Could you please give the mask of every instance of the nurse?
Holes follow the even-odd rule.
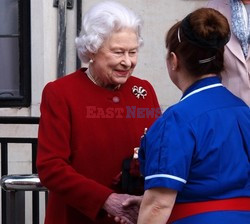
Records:
[[[209,224],[213,223],[226,224],[250,224],[250,111],[247,105],[223,86],[218,75],[223,69],[224,60],[223,56],[224,48],[230,37],[230,29],[226,18],[216,10],[209,8],[197,10],[190,14],[180,22],[176,23],[169,31],[166,38],[167,56],[167,66],[171,80],[183,93],[180,102],[168,108],[165,112],[154,124],[144,136],[139,153],[141,169],[145,179],[145,191],[139,213],[138,224],[147,224],[152,223],[163,224],[167,223],[182,224]]]

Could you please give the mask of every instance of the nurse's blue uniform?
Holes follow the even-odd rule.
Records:
[[[250,111],[248,106],[240,99],[235,96],[222,85],[219,77],[210,77],[199,80],[187,89],[179,103],[168,108],[164,113],[151,127],[142,140],[139,155],[141,170],[145,178],[145,190],[158,187],[163,187],[177,190],[178,192],[176,203],[209,201],[225,199],[246,197],[248,201],[248,206],[250,210]],[[250,224],[250,211],[240,211],[236,210],[229,211],[211,211],[186,217],[173,222],[175,224]]]

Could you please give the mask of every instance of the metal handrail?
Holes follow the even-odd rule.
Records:
[[[39,119],[41,118],[37,117],[20,116],[19,117],[17,116],[18,117],[10,116],[0,116],[0,124],[22,124],[20,125],[25,124],[39,124]]]
[[[6,191],[47,191],[47,188],[43,186],[42,185],[39,178],[37,174],[26,174],[22,175],[8,175],[2,176],[1,181],[1,185],[3,190],[4,189]]]
[[[40,220],[40,207],[39,203],[40,197],[40,192],[45,192],[45,207],[47,204],[48,191],[41,185],[39,180],[36,175],[33,175],[37,173],[36,166],[36,158],[37,142],[37,138],[19,137],[0,137],[1,148],[1,174],[2,176],[0,181],[1,183],[1,195],[2,193],[1,202],[2,216],[0,222],[3,224],[25,224],[25,195],[26,191],[32,191],[32,218],[33,224],[38,224]],[[26,143],[31,144],[32,168],[32,175],[10,175],[8,173],[8,155],[9,149],[8,145],[12,143],[18,144],[21,143]],[[6,116],[4,117],[0,116],[0,125],[6,124],[23,125],[39,125],[39,117],[30,117],[26,116],[18,117],[10,117]]]

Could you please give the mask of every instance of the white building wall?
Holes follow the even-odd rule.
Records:
[[[179,100],[181,93],[171,82],[168,76],[166,65],[165,63],[166,51],[164,44],[164,40],[166,32],[173,24],[181,19],[188,13],[197,8],[205,5],[206,0],[115,0],[124,4],[139,13],[144,20],[144,26],[143,30],[144,44],[140,51],[138,64],[134,72],[135,76],[149,80],[154,87],[161,106],[163,110],[175,103]],[[56,79],[57,63],[57,8],[53,8],[53,0],[31,0],[31,40],[32,94],[32,100],[31,107],[27,108],[0,108],[0,116],[40,116],[39,108],[42,90],[48,82]],[[74,0],[74,10],[67,10],[67,53],[66,72],[67,74],[75,70],[76,62],[76,55],[74,43],[76,32],[76,0]],[[13,146],[13,150],[9,157],[11,165],[10,173],[18,173],[22,174],[30,172],[31,161],[30,152],[28,148],[24,146]],[[0,136],[28,136],[37,137],[37,127],[21,127],[17,125],[9,125],[6,127],[0,124]],[[91,5],[102,0],[82,0],[82,9],[84,13]],[[28,211],[26,220],[30,220],[30,214]],[[27,224],[31,222],[27,221]]]

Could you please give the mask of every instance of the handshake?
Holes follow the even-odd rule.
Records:
[[[140,206],[142,199],[143,196],[137,196],[126,194],[122,194],[112,193],[105,202],[103,209],[108,213],[109,217],[111,217],[115,219],[113,220],[122,224],[136,224],[137,222],[138,215]]]

